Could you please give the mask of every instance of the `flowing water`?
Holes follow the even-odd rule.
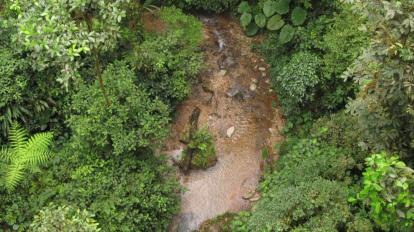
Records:
[[[236,212],[247,209],[260,197],[255,191],[259,180],[264,162],[261,155],[262,149],[276,143],[281,140],[280,131],[282,124],[282,119],[280,114],[274,106],[277,100],[275,94],[271,91],[267,72],[268,66],[262,59],[251,51],[252,39],[245,36],[238,23],[224,16],[200,17],[204,24],[204,32],[205,70],[201,75],[199,83],[194,86],[192,93],[188,99],[178,106],[177,113],[172,126],[171,136],[166,143],[166,152],[172,159],[181,153],[185,146],[178,141],[189,128],[188,120],[193,110],[198,106],[201,110],[199,121],[199,127],[207,126],[214,136],[218,160],[216,165],[206,170],[195,170],[186,175],[178,171],[181,182],[186,190],[182,195],[182,208],[180,214],[176,217],[170,230],[186,232],[196,230],[202,222],[226,212]]]

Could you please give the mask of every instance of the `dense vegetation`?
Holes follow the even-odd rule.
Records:
[[[201,39],[201,23],[193,17],[186,15],[176,8],[161,8],[151,14],[140,2],[126,0],[112,1],[83,0],[79,1],[46,1],[32,5],[32,1],[1,1],[0,56],[0,81],[1,85],[0,116],[1,131],[0,142],[4,147],[2,151],[0,202],[0,231],[51,231],[51,227],[58,231],[161,231],[166,229],[172,217],[179,208],[179,194],[181,189],[163,157],[156,156],[153,151],[168,134],[168,128],[175,105],[187,96],[192,82],[201,69],[202,56],[199,50]],[[147,25],[155,20],[159,28]]]
[[[296,28],[294,34],[288,41],[281,41],[282,31],[276,33],[267,25],[267,41],[257,47],[271,65],[273,85],[280,98],[281,106],[287,121],[285,128],[286,139],[279,149],[280,157],[276,165],[270,167],[260,187],[262,198],[254,207],[252,211],[240,213],[232,222],[232,231],[412,231],[414,227],[414,177],[412,151],[412,87],[412,42],[410,38],[413,30],[412,23],[413,1],[360,1],[333,1],[329,4],[317,1],[290,1],[290,8],[299,7],[307,10],[306,23]],[[284,1],[271,1],[265,1],[264,9],[259,0],[258,6],[266,15],[267,4],[279,4]]]
[[[254,47],[270,65],[271,81],[286,120],[284,143],[277,145],[281,159],[267,166],[260,188],[261,198],[251,211],[225,215],[214,220],[223,231],[397,231],[408,232],[414,230],[414,78],[414,17],[414,4],[412,0],[269,0],[248,1],[228,0],[179,0],[157,1],[107,0],[67,0],[17,1],[0,0],[0,231],[165,231],[179,208],[179,195],[182,190],[164,157],[155,152],[169,131],[169,125],[176,106],[189,95],[191,86],[202,68],[202,25],[195,17],[181,11],[219,13],[227,11],[237,18],[248,36],[262,34],[266,39]],[[216,161],[213,136],[202,128],[192,137],[184,156],[191,151],[194,168],[206,168]],[[209,222],[201,230],[208,231]]]

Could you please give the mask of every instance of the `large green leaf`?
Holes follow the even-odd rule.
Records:
[[[307,11],[304,9],[300,7],[296,7],[292,12],[291,18],[293,25],[297,26],[301,25],[305,22],[307,15]]]
[[[243,13],[241,16],[240,21],[242,26],[245,27],[246,27],[251,23],[252,19],[252,15],[249,13]]]
[[[281,30],[279,36],[279,42],[283,44],[284,44],[292,40],[295,33],[295,28],[290,25],[291,24],[286,24]]]
[[[267,29],[273,31],[279,30],[285,23],[283,19],[282,19],[280,15],[273,15],[269,20],[267,24]]]
[[[249,13],[251,10],[251,8],[248,2],[246,1],[242,1],[239,6],[238,8],[238,12],[242,14],[243,13]]]
[[[289,4],[290,4],[290,0],[279,0],[276,2],[275,9],[277,13],[282,15],[288,13],[290,9]]]
[[[266,18],[264,14],[260,13],[256,15],[255,18],[255,22],[258,27],[263,28],[266,26]]]
[[[251,36],[252,36],[256,35],[259,29],[259,28],[256,24],[252,22],[252,23],[249,24],[246,29],[246,35]]]
[[[276,13],[276,2],[271,0],[269,0],[265,2],[263,8],[263,12],[266,17],[270,17]]]

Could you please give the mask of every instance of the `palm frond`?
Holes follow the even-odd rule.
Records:
[[[9,166],[5,176],[5,186],[7,190],[7,191],[11,192],[15,189],[19,182],[23,179],[24,175],[24,166],[20,164],[11,164]]]
[[[9,140],[12,148],[16,154],[19,153],[20,150],[23,149],[27,140],[27,133],[17,122],[13,122],[10,131]]]

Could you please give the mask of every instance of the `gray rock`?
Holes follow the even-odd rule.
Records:
[[[227,93],[226,93],[228,97],[234,98],[240,101],[244,101],[249,98],[252,97],[248,90],[244,90],[241,86],[236,84],[236,85],[228,90]]]

